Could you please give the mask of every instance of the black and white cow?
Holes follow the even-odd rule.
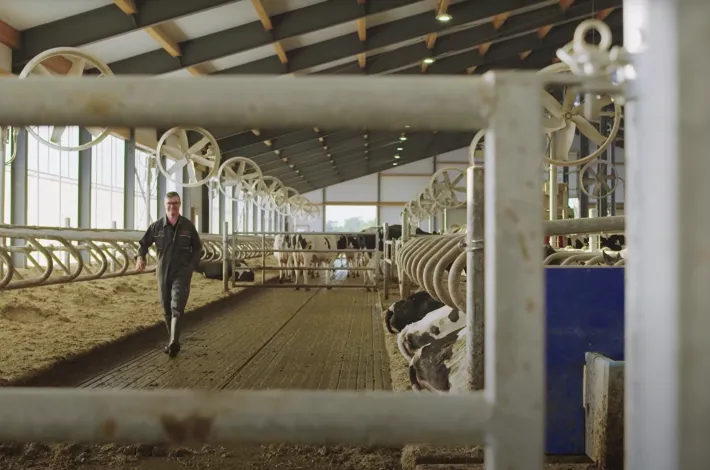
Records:
[[[416,351],[425,345],[465,326],[466,314],[448,306],[443,306],[427,314],[420,320],[404,327],[397,336],[397,342],[400,353],[404,356],[407,361],[411,361],[413,356]]]
[[[466,353],[466,328],[459,328],[442,337],[435,340],[416,351],[409,365],[409,376],[412,389],[416,391],[426,390],[435,393],[443,393],[448,392],[452,393],[463,392],[467,390],[467,376],[464,358]]]
[[[406,298],[395,302],[389,306],[385,313],[385,326],[390,333],[395,334],[402,331],[406,326],[421,320],[429,313],[444,306],[444,304],[436,300],[427,292],[422,290],[411,294]]]

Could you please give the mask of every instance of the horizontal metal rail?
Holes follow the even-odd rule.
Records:
[[[186,78],[104,77],[100,80],[87,77],[61,79],[31,76],[20,80],[1,80],[0,87],[3,105],[0,109],[0,126],[53,125],[170,128],[177,126],[223,127],[229,125],[244,128],[300,128],[319,125],[346,129],[401,130],[405,124],[412,130],[435,130],[468,131],[486,127],[486,116],[495,101],[490,84],[480,77],[467,76],[409,77],[349,77],[345,76],[280,78],[257,76],[205,77]],[[433,120],[430,113],[432,109],[446,109]]]
[[[607,216],[609,217],[586,218],[576,219],[548,220],[544,222],[544,231],[546,235],[563,235],[580,234],[601,233],[624,232],[625,228],[625,216]]]
[[[242,236],[259,236],[263,234],[268,236],[277,235],[301,235],[305,236],[316,235],[328,236],[351,235],[370,235],[375,236],[375,233],[371,232],[272,232],[266,231],[268,232],[241,232],[237,235]]]
[[[292,249],[272,248],[267,249],[258,249],[255,251],[259,252],[274,253],[272,252],[287,253],[353,253],[373,253],[379,251],[376,249],[336,249],[338,248],[320,250],[304,249]]]
[[[426,396],[388,392],[281,391],[276,390],[252,391],[133,390],[42,388],[6,388],[1,391],[0,420],[0,441],[163,443],[286,443],[301,444],[400,445],[415,443],[474,445],[482,443],[482,430],[490,424],[492,413],[482,393],[445,396]]]
[[[308,266],[300,267],[293,267],[295,266],[287,267],[265,266],[261,267],[254,268],[252,269],[275,270],[281,271],[284,270],[293,269],[313,271],[372,271],[374,268],[360,267],[349,267],[345,266],[329,267],[306,267]]]
[[[280,284],[272,283],[262,283],[264,284],[256,283],[238,282],[232,283],[232,287],[248,287],[265,288],[269,289],[274,288],[288,288],[292,289],[299,288],[325,288],[323,287],[332,288],[376,288],[377,286],[373,284],[362,283],[356,284],[347,284],[336,281],[329,284],[325,284],[317,283],[319,284],[289,283]]]
[[[135,270],[135,257],[138,252],[138,241],[144,236],[144,231],[84,229],[49,227],[0,225],[0,239],[9,239],[10,244],[0,244],[0,290],[25,288],[79,282],[142,274]],[[219,241],[221,235],[201,234],[202,250],[201,260],[205,262],[218,262],[222,260],[224,251]],[[258,241],[255,237],[242,237],[236,245],[227,247],[230,259],[243,260],[260,256],[254,250]],[[155,272],[157,253],[154,246],[149,249],[144,273]],[[36,270],[25,272],[25,267],[32,267]]]

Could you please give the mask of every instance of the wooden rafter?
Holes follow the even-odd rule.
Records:
[[[0,43],[12,49],[16,49],[19,47],[20,37],[20,33],[16,29],[4,22],[5,21],[0,20]]]
[[[125,14],[137,14],[137,9],[134,0],[114,0],[114,4]]]
[[[270,31],[273,29],[273,25],[269,16],[261,0],[251,0],[252,5],[263,27],[266,31]],[[282,64],[288,64],[288,57],[280,41],[275,41],[272,45],[277,56]]]
[[[367,27],[365,18],[361,18],[357,20],[357,32],[359,41],[364,43],[367,39]],[[360,68],[365,68],[366,64],[366,53],[361,53],[357,55],[358,63]],[[358,0],[358,3],[364,2],[364,0]]]

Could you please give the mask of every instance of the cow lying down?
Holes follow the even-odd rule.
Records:
[[[207,262],[201,262],[195,272],[202,274],[206,279],[223,280],[223,266],[221,261],[211,261]],[[254,282],[254,273],[247,266],[242,263],[237,263],[234,269],[237,275],[237,281],[244,282]],[[227,274],[230,279],[233,273],[231,264],[229,264]]]
[[[397,337],[397,342],[400,353],[404,356],[407,361],[411,361],[414,353],[425,345],[444,337],[453,332],[461,328],[465,325],[466,315],[448,306],[443,306],[429,313],[420,320],[410,324],[403,328]]]
[[[424,291],[414,292],[404,299],[395,302],[389,306],[385,313],[385,326],[390,333],[395,334],[399,332],[408,325],[423,319],[429,313],[444,306],[444,304],[432,298],[428,292]]]
[[[466,353],[466,328],[460,328],[443,337],[437,339],[419,349],[410,362],[409,374],[412,390],[417,391],[425,390],[435,393],[459,393],[467,391],[467,376],[464,358]]]

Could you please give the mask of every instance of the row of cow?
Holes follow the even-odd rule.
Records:
[[[309,270],[314,272],[313,277],[319,277],[319,270],[310,268],[323,268],[326,288],[331,289],[330,284],[335,274],[335,261],[344,254],[345,267],[349,269],[347,277],[359,277],[359,269],[364,269],[365,284],[374,285],[377,277],[384,271],[382,261],[376,266],[373,251],[384,252],[384,231],[382,227],[371,227],[355,235],[333,234],[320,234],[298,233],[276,235],[274,239],[273,253],[279,267],[279,282],[293,282],[297,285],[302,276],[304,285],[309,283]],[[393,225],[388,227],[387,238],[392,241],[402,239],[402,225]],[[417,228],[414,234],[421,235],[429,234]]]
[[[409,377],[413,391],[425,390],[436,393],[457,392],[467,391],[467,377],[465,368],[466,340],[466,314],[433,298],[427,291],[421,290],[393,303],[384,313],[384,323],[388,332],[397,336],[397,344],[399,351],[409,364]],[[614,266],[620,257],[626,258],[627,249],[623,248],[618,254],[603,253],[603,266]],[[556,251],[548,245],[544,245],[545,256]]]

